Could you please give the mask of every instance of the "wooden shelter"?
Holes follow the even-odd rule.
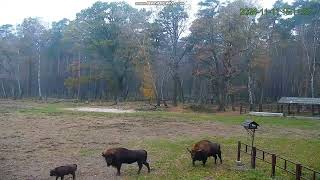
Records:
[[[294,108],[296,108],[296,113],[299,114],[301,113],[301,109],[303,106],[307,108],[307,109],[310,108],[311,110],[312,116],[316,115],[315,109],[317,108],[318,113],[316,114],[320,115],[320,98],[316,98],[298,97],[281,97],[278,102],[279,105],[281,105],[281,110],[279,111],[285,114],[285,110],[284,112],[283,107],[285,104],[287,107],[287,115],[293,114],[295,113],[291,110]]]

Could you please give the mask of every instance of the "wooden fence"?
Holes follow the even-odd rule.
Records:
[[[276,167],[277,167],[295,176],[295,179],[298,180],[304,179],[306,180],[310,179],[315,180],[319,180],[320,178],[320,172],[314,170],[310,168],[299,163],[294,162],[277,155],[251,146],[243,143],[242,144],[239,140],[238,145],[237,161],[241,161],[241,152],[248,154],[251,156],[251,166],[254,170],[256,167],[256,159],[262,160],[264,162],[271,164],[271,177],[275,177]],[[290,170],[290,166],[294,168],[293,170]]]

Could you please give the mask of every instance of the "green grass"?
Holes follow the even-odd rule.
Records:
[[[84,157],[92,156],[96,156],[97,155],[99,151],[96,149],[82,148],[81,150],[80,148],[79,155],[82,156],[86,156]]]
[[[193,143],[203,138],[195,139],[166,140],[164,139],[150,140],[136,144],[132,143],[131,148],[144,148],[149,151],[150,165],[153,170],[151,174],[147,174],[145,167],[142,175],[138,176],[136,174],[137,167],[131,166],[129,167],[126,173],[130,178],[135,179],[207,179],[270,179],[271,168],[270,164],[257,160],[257,166],[256,170],[250,169],[250,163],[249,156],[245,154],[242,154],[242,162],[244,162],[246,166],[246,170],[236,170],[236,166],[235,162],[236,158],[237,140],[236,138],[228,138],[214,137],[215,138],[202,137],[210,140],[221,143],[223,155],[223,164],[219,164],[215,165],[212,158],[209,159],[205,167],[202,167],[201,162],[197,161],[196,166],[192,167],[190,155],[186,150],[186,147],[190,147]],[[284,156],[291,160],[300,162],[304,165],[318,169],[320,169],[320,165],[319,161],[320,157],[320,140],[312,140],[308,141],[302,140],[281,138],[273,139],[269,138],[257,139],[257,147],[263,149],[271,151]],[[294,177],[277,168],[276,171],[276,179],[294,179]]]
[[[61,108],[63,108],[66,106],[59,104],[60,105],[54,104],[46,104],[38,107],[28,108],[27,108],[19,110],[18,112],[23,113],[28,113],[35,114],[39,113],[50,114],[48,115],[55,113],[61,113],[65,111]]]
[[[173,118],[178,120],[205,121],[214,121],[232,125],[240,125],[246,118],[251,119],[264,126],[273,126],[277,127],[280,126],[296,128],[309,129],[320,129],[320,120],[300,119],[291,118],[277,117],[261,117],[246,115],[221,115],[201,113],[187,113],[165,112],[138,112],[133,115],[139,116],[147,118],[172,119]],[[129,113],[128,116],[132,116]]]
[[[188,113],[175,112],[155,111],[143,111],[132,113],[125,113],[121,114],[115,113],[88,112],[75,112],[64,110],[62,109],[67,107],[74,106],[74,104],[70,105],[70,104],[55,103],[57,104],[45,104],[35,108],[25,109],[20,110],[17,112],[23,113],[27,113],[36,114],[40,113],[48,115],[57,115],[64,114],[68,115],[87,116],[120,117],[137,117],[145,119],[167,119],[179,121],[209,121],[222,123],[232,125],[239,125],[246,119],[251,119],[257,122],[263,126],[276,127],[283,127],[305,129],[311,129],[315,130],[320,129],[320,120],[304,119],[291,118],[279,117],[261,117],[246,115],[222,115],[203,113],[196,113],[192,112]]]

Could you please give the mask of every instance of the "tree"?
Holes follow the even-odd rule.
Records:
[[[44,27],[41,23],[39,19],[35,18],[26,18],[28,19],[24,19],[23,23],[18,27],[21,40],[23,43],[22,48],[23,53],[31,59],[37,59],[38,61],[38,69],[37,73],[38,87],[38,95],[40,99],[42,98],[41,85],[41,52],[45,42],[45,37],[46,31]],[[35,53],[37,57],[34,56]],[[30,63],[31,65],[31,60]]]
[[[173,80],[174,85],[173,94],[173,105],[177,107],[177,101],[178,91],[180,91],[180,95],[182,95],[182,90],[180,78],[178,73],[179,71],[179,66],[181,61],[186,53],[192,49],[191,46],[186,46],[181,53],[179,46],[179,41],[181,38],[182,33],[186,30],[186,21],[188,17],[187,13],[184,6],[180,5],[170,5],[164,7],[159,13],[156,21],[160,27],[162,32],[164,35],[164,41],[166,42],[168,50],[170,55],[169,59],[170,59],[169,63],[168,63]]]
[[[215,92],[219,106],[218,111],[225,111],[225,108],[228,97],[231,95],[229,91],[231,86],[231,81],[239,71],[239,58],[242,52],[246,50],[245,46],[247,31],[251,23],[250,18],[239,15],[239,7],[245,7],[246,4],[240,1],[236,1],[225,6],[219,6],[217,1],[207,0],[201,3],[200,2],[201,10],[198,18],[193,24],[191,28],[194,37],[197,37],[196,58],[199,62],[198,65],[194,71],[194,75],[206,77],[211,84],[212,92]]]

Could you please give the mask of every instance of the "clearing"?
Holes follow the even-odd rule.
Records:
[[[145,148],[148,152],[150,164],[152,170],[149,175],[143,167],[140,176],[136,175],[137,165],[122,165],[122,179],[215,179],[269,179],[270,167],[258,161],[257,170],[235,171],[236,147],[237,141],[250,142],[246,132],[239,124],[249,116],[232,113],[211,114],[206,113],[154,111],[142,112],[131,110],[127,107],[99,107],[98,112],[82,112],[78,109],[91,110],[97,110],[96,105],[68,103],[60,103],[50,104],[27,101],[0,101],[0,179],[8,180],[35,179],[45,180],[54,178],[49,176],[49,170],[56,166],[67,163],[77,163],[79,167],[77,174],[77,180],[92,180],[117,179],[115,168],[108,168],[104,160],[101,156],[101,152],[107,147],[115,147],[122,146],[130,148]],[[249,117],[260,123],[261,128],[257,131],[256,147],[277,153],[316,169],[320,169],[320,131],[320,121],[274,117]],[[192,167],[190,156],[185,149],[193,143],[204,138],[221,143],[222,147],[224,163],[215,166],[210,158],[205,168],[198,162],[196,167]],[[102,113],[101,110],[119,109],[129,113]],[[294,178],[278,171],[278,179]],[[68,111],[63,108],[77,108],[78,111]],[[250,161],[244,161],[248,167]]]

